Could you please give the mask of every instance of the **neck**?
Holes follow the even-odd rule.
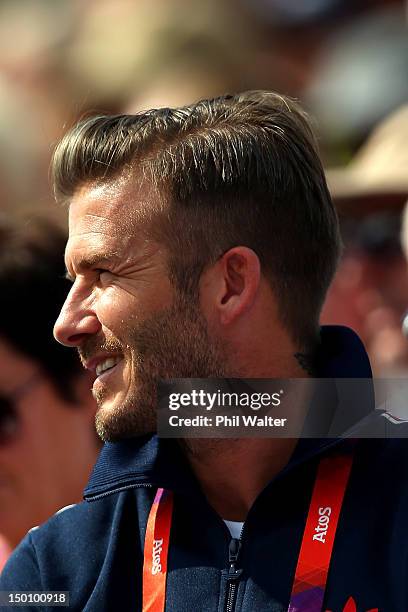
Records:
[[[292,437],[271,438],[209,439],[183,439],[183,446],[191,466],[210,504],[222,518],[228,520],[243,521],[258,495],[267,485],[287,464],[296,446],[309,404],[309,390],[305,389],[304,394],[296,392],[285,405],[292,428],[286,433]],[[263,325],[259,330],[236,339],[234,345],[234,364],[228,363],[229,376],[235,378],[263,378],[274,379],[309,378],[310,374],[299,359],[294,346],[286,332],[280,327],[274,327],[274,341],[265,342],[265,321],[260,321]],[[270,346],[280,347],[275,351],[271,351]]]
[[[246,515],[261,491],[287,464],[294,450],[304,423],[311,397],[312,387],[307,384],[295,388],[293,393],[286,397],[285,407],[289,428],[285,432],[292,437],[263,438],[183,439],[183,446],[193,471],[198,480],[205,495],[212,506],[223,519],[240,521],[245,519]]]
[[[296,446],[297,440],[293,438],[281,438],[277,439],[263,438],[246,438],[244,439],[203,439],[185,440],[184,444],[189,462],[210,504],[223,519],[238,521],[244,521],[249,510],[260,493],[271,480],[286,466]]]

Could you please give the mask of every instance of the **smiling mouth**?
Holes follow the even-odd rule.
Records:
[[[119,363],[123,360],[123,356],[113,356],[115,357],[111,357],[107,358],[99,363],[96,367],[95,373],[98,378],[102,376],[103,374],[107,373],[111,370]]]

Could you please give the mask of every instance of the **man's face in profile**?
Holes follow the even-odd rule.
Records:
[[[147,188],[134,189],[124,180],[119,179],[102,185],[85,185],[76,191],[70,205],[69,218],[69,238],[66,250],[66,264],[68,273],[74,282],[55,327],[55,337],[62,343],[77,347],[81,359],[85,366],[96,373],[92,391],[99,407],[96,419],[97,431],[104,440],[115,440],[154,431],[156,427],[156,386],[159,379],[182,377],[222,377],[224,368],[221,352],[214,341],[210,340],[205,319],[199,309],[199,300],[181,294],[170,282],[167,268],[168,254],[164,247],[150,238],[146,219],[158,214],[149,212],[149,207],[154,206],[154,197]]]

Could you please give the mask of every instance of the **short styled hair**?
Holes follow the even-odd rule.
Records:
[[[21,222],[0,217],[0,338],[6,341],[14,350],[36,362],[54,385],[61,397],[70,402],[75,402],[74,380],[84,371],[75,352],[60,345],[53,338],[53,326],[70,288],[70,282],[65,278],[64,251],[66,240],[65,232],[45,220],[33,219]]]
[[[337,216],[327,186],[315,139],[307,116],[295,101],[287,97],[266,91],[250,91],[202,101],[184,107],[154,109],[136,114],[88,117],[78,123],[64,136],[54,152],[52,173],[57,201],[69,201],[76,189],[87,183],[107,182],[125,173],[129,180],[146,180],[159,191],[167,206],[151,218],[151,228],[168,247],[170,277],[179,289],[196,294],[202,271],[233,246],[247,246],[256,252],[277,299],[280,317],[296,343],[305,349],[317,341],[319,315],[329,285],[336,269],[341,246]]]

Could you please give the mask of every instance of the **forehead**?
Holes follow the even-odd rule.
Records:
[[[72,198],[69,209],[69,238],[66,251],[67,258],[76,253],[85,251],[88,257],[92,257],[93,252],[100,255],[101,249],[106,256],[119,255],[128,245],[146,240],[148,223],[158,210],[158,197],[148,185],[136,186],[123,179],[118,179],[102,184],[87,184],[77,189]]]

